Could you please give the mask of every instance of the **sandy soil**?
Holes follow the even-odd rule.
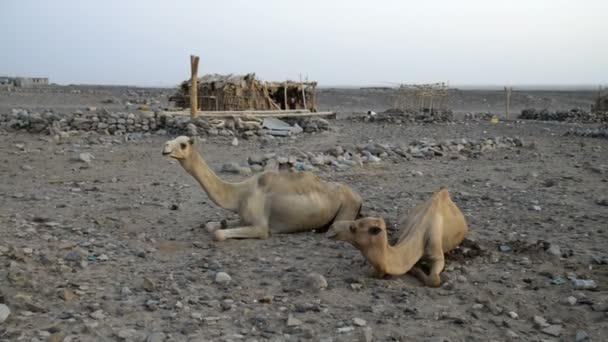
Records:
[[[442,185],[448,186],[455,202],[461,207],[470,225],[469,237],[482,247],[482,254],[473,258],[455,254],[448,259],[445,274],[448,281],[439,289],[426,288],[409,276],[380,279],[368,277],[369,265],[355,248],[314,233],[275,235],[266,240],[237,240],[215,243],[201,225],[207,221],[235,217],[212,203],[194,180],[176,163],[161,156],[162,144],[170,137],[154,135],[128,143],[114,137],[81,135],[57,144],[49,136],[0,131],[0,303],[5,303],[12,313],[0,327],[0,341],[242,341],[459,341],[573,341],[587,334],[595,342],[608,337],[608,273],[606,243],[608,239],[608,207],[598,204],[606,195],[608,176],[608,140],[562,136],[573,124],[522,122],[466,122],[426,125],[397,125],[355,122],[343,118],[334,122],[336,132],[300,135],[295,141],[276,141],[263,147],[257,141],[244,141],[232,147],[229,138],[215,137],[197,145],[209,164],[219,170],[224,162],[245,162],[254,152],[321,151],[337,145],[374,142],[399,144],[422,138],[444,139],[519,136],[526,142],[526,147],[487,152],[477,159],[453,160],[448,158],[416,159],[408,162],[376,164],[339,171],[328,169],[318,173],[323,178],[348,184],[364,196],[364,214],[384,216],[392,224]],[[61,94],[57,95],[19,94],[19,103],[37,108],[99,105],[108,95]],[[329,287],[317,292],[304,281],[311,271],[324,275]],[[574,289],[567,277],[593,279],[599,285],[594,291]],[[227,272],[232,279],[227,285],[215,282],[216,272]],[[79,153],[90,152],[95,158],[89,166],[77,160]],[[20,106],[3,95],[0,110]],[[337,106],[337,100],[320,99],[323,104]],[[223,178],[236,181],[240,176],[221,174]]]

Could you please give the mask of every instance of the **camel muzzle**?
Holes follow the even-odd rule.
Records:
[[[327,238],[335,240],[340,240],[339,236],[341,232],[345,229],[345,225],[341,222],[339,223],[335,223],[330,226],[329,230],[325,234]]]
[[[336,238],[338,234],[338,230],[336,229],[331,229],[334,227],[330,227],[330,228],[326,233],[326,237],[330,239],[336,239]]]

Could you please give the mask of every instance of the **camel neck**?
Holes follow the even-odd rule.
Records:
[[[387,274],[396,275],[406,274],[419,260],[423,256],[424,250],[420,247],[424,245],[422,240],[424,238],[422,234],[414,234],[395,246],[390,246],[387,239],[381,248],[380,248],[365,255],[373,266]]]
[[[212,201],[219,206],[225,209],[235,211],[238,209],[238,198],[235,184],[229,183],[221,180],[207,164],[199,153],[195,149],[192,153],[190,158],[182,161],[180,161],[185,170],[196,179]]]

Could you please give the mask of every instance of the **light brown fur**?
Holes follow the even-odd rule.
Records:
[[[326,182],[309,172],[293,173],[282,173],[267,171],[253,176],[241,182],[231,183],[221,180],[209,167],[195,148],[193,139],[183,136],[166,142],[162,154],[178,160],[184,169],[196,179],[212,201],[221,207],[239,214],[240,219],[206,223],[206,229],[214,234],[214,238],[219,241],[231,238],[267,238],[271,232],[280,233],[291,233],[326,228],[333,223],[342,220],[355,220],[361,208],[362,201],[360,196],[347,186],[338,183]]]
[[[385,221],[381,218],[366,217],[355,221],[343,221],[334,223],[327,233],[328,237],[338,240],[347,241],[360,250],[372,265],[379,276],[390,275],[401,275],[409,272],[429,287],[438,287],[441,283],[440,274],[444,267],[444,254],[458,246],[464,239],[468,229],[464,216],[451,199],[447,189],[441,189],[429,199],[417,206],[409,216],[401,220],[399,224],[402,230],[398,241],[394,246],[390,246],[388,242]],[[422,260],[430,262],[430,271],[428,275],[415,265]]]

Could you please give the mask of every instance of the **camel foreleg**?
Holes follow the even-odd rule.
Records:
[[[239,238],[243,239],[248,238],[267,239],[269,235],[269,228],[266,226],[243,226],[241,227],[228,229],[216,230],[214,233],[214,239],[217,241],[222,241],[228,239]]]
[[[361,210],[362,206],[362,200],[359,195],[348,188],[343,189],[342,201],[340,207],[334,219],[334,223],[335,222],[346,220],[348,221],[352,220],[356,220]]]
[[[240,219],[227,220],[225,219],[219,222],[213,221],[208,222],[205,224],[205,228],[208,232],[212,233],[215,231],[220,229],[233,228],[237,227],[243,223]]]

